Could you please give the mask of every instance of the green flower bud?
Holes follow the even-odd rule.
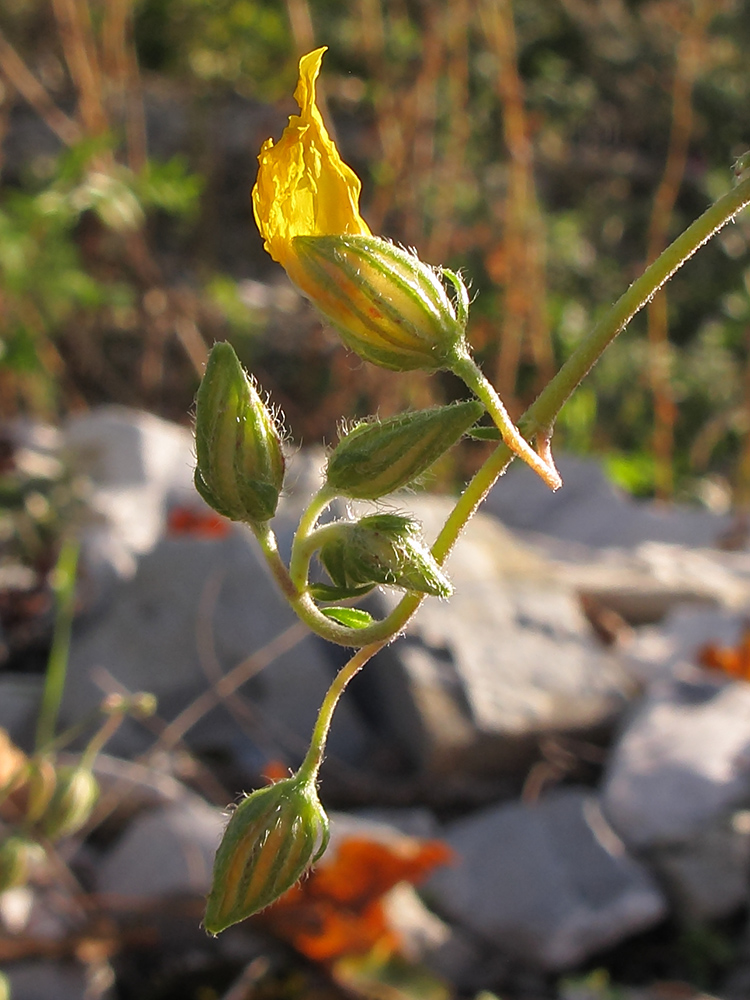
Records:
[[[99,785],[91,770],[85,766],[65,765],[58,768],[56,788],[48,807],[41,819],[40,825],[44,835],[54,841],[75,833],[87,822],[96,803],[99,793]]]
[[[432,371],[451,367],[457,356],[465,352],[464,335],[469,303],[467,291],[461,279],[451,272],[437,270],[425,264],[415,255],[377,237],[356,235],[297,236],[292,242],[297,264],[304,271],[306,292],[314,288],[313,301],[337,330],[345,344],[367,361],[395,371],[423,369]],[[444,273],[456,290],[456,303],[451,300],[441,278]]]
[[[197,461],[195,484],[198,491],[210,506],[225,517],[238,521],[263,522],[274,516],[283,482],[285,465],[279,433],[274,420],[252,381],[242,367],[231,345],[225,342],[215,344],[211,351],[203,378],[197,394],[195,429]]]
[[[17,835],[9,835],[0,844],[0,892],[26,883],[34,867],[42,863],[46,856],[45,852],[42,846],[36,842],[25,837]]]
[[[340,495],[356,499],[378,499],[414,481],[459,440],[484,412],[484,406],[476,400],[448,406],[401,414],[380,422],[363,422],[354,427],[339,443],[329,459],[327,467],[327,484]]]
[[[295,775],[259,790],[246,797],[232,813],[216,855],[212,886],[207,902],[204,926],[213,935],[265,908],[295,884],[305,871],[315,863],[325,850],[329,837],[328,819],[320,803],[313,779]]]
[[[57,771],[53,762],[49,757],[40,755],[31,758],[27,764],[25,821],[29,824],[34,824],[39,821],[46,811],[53,797],[57,783]]]
[[[382,584],[445,598],[452,594],[453,588],[423,540],[418,523],[411,518],[394,514],[374,514],[353,522],[342,522],[326,528],[327,538],[317,556],[336,586],[344,588]]]

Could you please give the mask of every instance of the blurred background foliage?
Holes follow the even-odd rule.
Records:
[[[465,271],[474,293],[469,339],[514,415],[520,412],[606,308],[662,248],[733,182],[732,163],[750,144],[748,131],[750,6],[740,0],[545,0],[197,0],[3,0],[0,17],[0,417],[30,415],[57,421],[68,412],[105,401],[136,405],[185,421],[209,343],[227,336],[285,412],[295,441],[333,440],[340,417],[438,401],[461,391],[451,380],[381,372],[345,354],[262,250],[248,203],[259,145],[269,134],[278,137],[290,112],[299,52],[327,43],[321,102],[344,156],[363,178],[363,213],[375,232],[417,249],[425,260]],[[697,256],[613,346],[561,415],[556,446],[604,456],[614,478],[637,494],[694,499],[714,507],[750,505],[750,220],[744,216]],[[453,472],[465,473],[480,460],[483,444],[470,444]]]

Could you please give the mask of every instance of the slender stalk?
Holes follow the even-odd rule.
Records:
[[[358,650],[338,673],[328,690],[320,709],[312,735],[310,746],[304,760],[297,774],[310,780],[314,780],[322,762],[327,738],[334,710],[345,689],[351,680],[374,655],[388,643],[388,638],[366,645]]]
[[[296,532],[293,543],[290,564],[290,577],[295,588],[300,592],[304,592],[307,588],[309,565],[314,549],[310,548],[308,541],[309,537],[316,527],[318,519],[335,497],[335,493],[324,485],[314,496],[303,514]]]
[[[606,348],[625,327],[633,317],[692,255],[750,203],[750,179],[745,179],[711,206],[676,239],[663,252],[626,291],[596,325],[520,420],[519,425],[527,438],[540,430],[549,432],[562,407],[574,390],[591,369]]]
[[[55,619],[52,643],[47,668],[36,732],[36,750],[40,749],[53,740],[66,677],[70,643],[75,606],[75,593],[76,573],[80,546],[77,540],[70,538],[63,541],[54,571],[53,586],[55,597]]]
[[[532,449],[513,422],[497,392],[470,355],[466,353],[460,356],[450,369],[470,388],[486,407],[508,448],[533,469],[552,490],[557,490],[563,483],[554,466],[549,464]]]

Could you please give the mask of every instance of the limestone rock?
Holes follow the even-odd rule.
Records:
[[[444,837],[459,857],[456,865],[438,870],[425,886],[426,897],[442,915],[514,958],[556,971],[574,966],[593,954],[655,924],[666,914],[666,902],[644,867],[627,855],[625,847],[603,818],[596,797],[582,790],[568,789],[552,794],[535,804],[516,803],[491,807],[448,825]]]
[[[698,920],[726,915],[746,901],[750,861],[750,685],[696,672],[692,678],[676,679],[655,685],[651,695],[633,718],[611,756],[603,789],[604,811],[612,825],[627,844],[649,858],[668,885],[681,911]]]
[[[509,527],[546,534],[558,538],[593,546],[635,547],[646,540],[698,547],[713,546],[730,525],[732,519],[704,510],[672,505],[666,506],[632,499],[616,488],[607,478],[599,461],[562,454],[555,456],[565,487],[553,494],[528,467],[516,461],[493,488],[485,502],[485,509]]]
[[[120,839],[104,858],[97,873],[97,890],[101,893],[145,899],[184,895],[205,896],[210,888],[214,856],[226,823],[226,817],[220,809],[208,805],[196,796],[187,795],[179,802],[145,813],[133,820]]]

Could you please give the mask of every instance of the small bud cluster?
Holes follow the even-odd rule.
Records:
[[[89,819],[99,796],[99,785],[88,764],[58,765],[51,756],[37,754],[27,759],[0,791],[0,807],[7,803],[9,808],[2,810],[7,820],[13,819],[17,832],[9,832],[0,839],[0,891],[26,883],[31,874],[43,864],[47,853],[38,838],[54,842],[79,832]]]
[[[92,771],[93,762],[99,749],[126,715],[142,718],[153,714],[156,709],[156,700],[151,693],[138,692],[126,697],[115,693],[104,699],[100,709],[106,720],[76,763],[59,762],[53,753],[37,752],[27,757],[10,739],[5,730],[0,729],[0,748],[5,765],[0,774],[0,891],[25,883],[33,872],[42,866],[46,857],[45,843],[59,841],[79,833],[90,821],[99,797],[99,784]]]

